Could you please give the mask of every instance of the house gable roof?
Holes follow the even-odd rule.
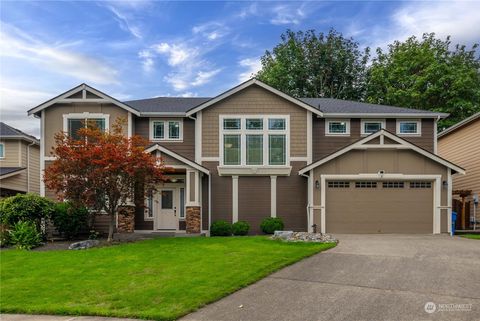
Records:
[[[27,141],[39,144],[39,140],[35,137],[25,133],[22,131],[12,127],[3,122],[0,122],[0,138],[7,139],[23,139]]]
[[[17,175],[24,172],[26,169],[26,167],[0,167],[0,179],[4,179],[9,177]]]
[[[450,162],[445,159],[411,143],[391,133],[384,129],[382,129],[347,146],[312,163],[306,166],[299,171],[299,175],[305,175],[309,171],[338,157],[354,149],[395,148],[412,150],[461,174],[465,174],[465,169]],[[367,144],[378,137],[380,137],[380,144]],[[385,138],[394,143],[382,144],[382,139],[385,140]]]
[[[150,153],[157,150],[170,156],[171,157],[176,159],[183,163],[204,173],[208,175],[210,175],[210,173],[208,169],[202,166],[197,163],[190,160],[176,153],[165,147],[158,144],[154,144],[146,149],[145,152]]]
[[[81,102],[104,103],[111,103],[132,113],[136,115],[140,115],[139,111],[124,103],[92,87],[84,83],[83,83],[33,108],[28,111],[28,116],[33,114],[38,116],[41,111],[49,107],[54,104],[59,103],[76,103]]]
[[[469,124],[478,119],[480,119],[480,112],[479,112],[475,114],[444,130],[437,135],[438,139],[456,131],[457,130]]]
[[[256,85],[261,87],[287,100],[320,116],[322,116],[322,112],[318,109],[298,99],[288,95],[266,84],[255,78],[249,80],[235,87],[234,87],[215,97],[202,103],[196,107],[192,108],[186,112],[186,116],[190,116],[212,105],[221,101],[242,90],[251,86]]]

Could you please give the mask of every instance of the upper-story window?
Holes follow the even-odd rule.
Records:
[[[183,128],[183,122],[180,120],[172,120],[152,119],[150,122],[150,140],[155,141],[177,141],[182,140],[183,134],[182,132]]]
[[[79,139],[78,131],[79,129],[89,127],[94,127],[104,131],[108,128],[109,124],[109,115],[103,114],[90,113],[86,112],[87,113],[75,113],[67,114],[63,115],[64,119],[64,131],[71,137],[75,139]]]
[[[385,120],[371,119],[363,119],[361,122],[361,133],[362,135],[366,135],[374,133],[380,130],[385,128]]]
[[[326,127],[325,131],[327,136],[346,136],[350,135],[350,120],[329,120],[327,119],[325,123]]]
[[[288,116],[238,116],[221,116],[220,125],[221,144],[220,146],[222,157],[222,164],[227,165],[248,166],[283,165],[287,165]]]
[[[4,143],[0,143],[0,159],[3,158],[5,158],[5,147]]]
[[[406,135],[415,136],[421,135],[421,121],[419,120],[406,120],[398,119],[397,122],[397,134],[400,135]]]

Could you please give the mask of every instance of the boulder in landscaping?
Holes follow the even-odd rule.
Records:
[[[93,247],[98,246],[100,242],[97,240],[86,240],[84,241],[83,241],[72,243],[69,247],[70,250],[78,250],[87,249]]]

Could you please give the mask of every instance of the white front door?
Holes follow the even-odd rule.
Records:
[[[158,194],[158,198],[156,216],[155,220],[156,222],[156,229],[162,229],[177,230],[178,226],[178,219],[176,211],[177,209],[178,196],[177,189],[161,189]]]

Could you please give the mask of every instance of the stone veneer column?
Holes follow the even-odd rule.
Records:
[[[201,232],[201,226],[200,207],[198,206],[187,206],[186,209],[186,233],[190,234],[199,233]]]
[[[134,232],[135,224],[135,206],[121,206],[123,207],[119,207],[118,212],[117,223],[117,232],[120,233],[132,233]]]

